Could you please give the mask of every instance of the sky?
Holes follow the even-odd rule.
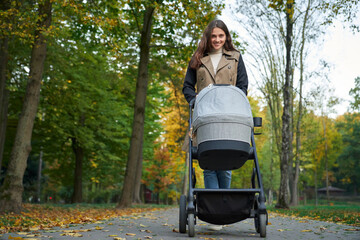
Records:
[[[355,78],[360,76],[360,33],[358,32],[354,34],[349,28],[343,28],[344,24],[339,21],[335,21],[333,25],[329,27],[326,33],[323,37],[324,41],[315,44],[314,49],[317,53],[312,61],[317,62],[322,59],[329,63],[330,67],[328,76],[330,81],[330,85],[329,87],[334,89],[334,95],[342,100],[340,105],[335,106],[335,113],[331,115],[334,117],[344,114],[348,110],[351,97],[349,94],[350,89],[355,87]],[[235,31],[240,28],[239,27],[237,22],[232,21],[231,16],[231,12],[229,9],[229,4],[234,1],[226,1],[226,7],[223,14],[220,18],[225,22],[230,30]],[[360,13],[356,21],[360,26]],[[246,53],[244,58],[245,66],[246,64]]]

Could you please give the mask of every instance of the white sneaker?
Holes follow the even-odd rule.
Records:
[[[217,225],[209,224],[208,227],[209,230],[218,231],[222,229],[224,227],[221,225]]]

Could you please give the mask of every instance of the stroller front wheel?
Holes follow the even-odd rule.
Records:
[[[266,214],[260,214],[259,217],[259,228],[260,236],[264,238],[265,236],[266,238],[266,232],[267,218]]]
[[[188,215],[188,236],[190,237],[194,237],[195,235],[195,218],[193,213],[192,213]]]

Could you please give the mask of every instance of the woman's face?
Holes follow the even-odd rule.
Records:
[[[221,49],[223,46],[226,40],[226,36],[225,32],[221,29],[217,27],[216,27],[212,30],[211,37],[211,45],[212,49],[217,50]]]

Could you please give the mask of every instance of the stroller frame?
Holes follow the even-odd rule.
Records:
[[[253,160],[255,167],[254,167],[251,180],[252,188],[248,189],[215,189],[195,188],[195,174],[193,166],[193,159],[197,159],[197,147],[193,147],[193,142],[191,137],[189,136],[189,180],[189,188],[187,196],[183,195],[180,198],[179,225],[179,233],[186,233],[186,226],[188,226],[188,237],[195,237],[195,232],[196,218],[199,214],[197,203],[197,196],[201,194],[224,194],[235,195],[250,196],[250,201],[251,207],[248,211],[248,215],[238,221],[248,218],[254,218],[255,230],[259,233],[261,237],[266,237],[266,227],[268,220],[268,216],[265,204],[266,199],[265,197],[256,149],[254,135],[260,134],[254,132],[254,128],[251,129],[251,144],[248,160]],[[192,121],[192,110],[195,104],[195,98],[189,104],[189,129],[191,129]],[[262,127],[262,119],[258,117],[253,117],[254,127]],[[249,197],[243,200],[248,201]]]

